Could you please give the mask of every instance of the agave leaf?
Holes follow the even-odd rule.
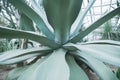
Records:
[[[80,12],[76,20],[73,25],[71,35],[72,33],[71,37],[73,37],[77,34],[78,34],[80,30],[83,23],[85,17],[88,12],[92,6],[95,2],[97,0],[90,0],[90,2],[89,2],[87,7],[86,8],[84,12],[82,12],[82,9]]]
[[[41,47],[43,48],[37,48],[23,49],[14,50],[3,52],[0,56],[0,62],[5,60],[12,59],[12,58],[26,55],[30,54],[39,53],[39,55],[43,55],[47,52],[50,52],[51,50],[52,49],[45,47]]]
[[[99,76],[101,80],[118,80],[118,79],[115,75],[111,70],[111,69],[101,62],[93,57],[87,55],[83,52],[78,52],[77,54],[77,58],[79,55],[79,58],[77,59],[79,59],[86,63],[95,73]],[[74,54],[75,54],[75,53],[74,52]]]
[[[30,31],[35,31],[32,20],[24,14],[22,13],[21,12],[20,21],[20,26],[21,30]]]
[[[23,75],[24,74],[28,76],[33,72],[34,72],[34,68],[35,70],[41,63],[47,59],[50,55],[46,55],[48,56],[44,56],[44,58],[40,58],[38,61],[33,64],[29,66],[28,67],[24,72],[23,74],[19,75],[19,77]],[[16,79],[18,80],[18,78]]]
[[[17,80],[19,76],[23,73],[24,73],[24,71],[30,66],[26,66],[24,67],[19,67],[14,69],[9,72],[4,80]]]
[[[9,2],[15,6],[17,8],[23,13],[36,23],[37,26],[48,38],[53,40],[54,39],[54,35],[53,34],[47,26],[47,25],[43,20],[39,14],[38,14],[23,1],[25,0],[9,0]]]
[[[19,63],[31,58],[35,57],[39,55],[40,57],[40,55],[43,56],[39,53],[33,53],[35,54],[30,54],[22,56],[15,57],[2,61],[0,61],[0,65],[11,64]]]
[[[26,70],[26,72],[19,77],[18,80],[69,80],[69,68],[66,62],[65,57],[66,51],[62,49],[61,49],[54,51],[48,58],[41,63],[41,62],[39,63],[38,61],[38,65],[37,65],[31,69],[32,71],[31,73],[30,69]]]
[[[72,44],[67,44],[66,43],[65,48],[68,49],[67,47],[73,47],[81,51],[85,54],[92,56],[95,58],[99,59],[100,61],[104,62],[118,66],[120,66],[120,53],[119,55],[120,50],[120,46],[118,46],[111,44],[113,45],[109,44],[94,44],[80,45],[81,44],[78,45],[74,44],[70,43]]]
[[[119,14],[120,10],[120,7],[119,7],[115,9],[102,17],[89,26],[87,29],[81,32],[69,41],[71,41],[71,42],[75,43],[79,41],[84,37],[97,28],[105,22],[107,21],[118,14]]]
[[[45,12],[43,8],[44,7],[40,5],[44,4],[42,2],[44,1],[40,0],[31,0],[31,3],[32,7],[36,13],[38,13],[42,18],[44,21],[46,19],[47,21],[47,18]]]
[[[26,31],[17,30],[13,29],[7,28],[0,26],[0,38],[26,38],[24,39],[28,38],[26,39],[32,39],[30,40],[36,41],[44,45],[46,45],[50,47],[55,48],[59,46],[52,40],[50,40],[47,38],[38,34],[32,32]]]
[[[33,10],[34,8],[34,12],[35,10],[37,14],[38,12],[39,16],[40,14],[43,19],[46,18],[44,10],[42,8],[44,7],[40,5],[42,5],[42,1],[40,0],[36,1],[38,0],[31,0],[31,3]]]
[[[84,43],[83,44],[83,45],[96,44],[106,44],[111,45],[120,46],[120,42],[119,41],[109,40],[99,40],[95,41],[91,41]]]
[[[102,45],[98,44],[100,45],[86,45],[81,47],[83,48],[79,47],[80,51],[81,50],[87,54],[88,54],[104,62],[118,66],[120,66],[120,61],[119,63],[120,57],[120,53],[119,55],[120,50],[120,46],[108,45]]]
[[[46,16],[45,12],[43,8],[44,7],[40,5],[44,4],[42,2],[44,1],[40,0],[31,0],[31,5],[34,10],[37,14],[39,14],[46,24],[50,30],[50,31],[54,33],[54,31],[50,24],[49,23]]]
[[[66,60],[69,66],[70,70],[70,79],[68,80],[89,80],[86,74],[77,64],[74,59],[75,58],[70,55],[67,55],[66,58]]]
[[[56,41],[63,43],[67,42],[69,39],[71,25],[72,25],[78,15],[79,12],[81,8],[82,2],[84,0],[43,0],[43,2],[45,10],[48,20],[48,21],[52,26],[54,28],[55,32]]]
[[[76,45],[73,43],[68,43],[64,45],[63,44],[63,48],[67,50],[71,50],[74,51],[78,50],[78,48],[74,46]]]
[[[25,73],[20,76],[21,77],[25,77],[22,75],[28,76],[32,74],[30,73],[33,73],[36,68],[43,62],[47,59],[49,59],[47,58],[51,55],[46,55],[48,56],[43,56],[45,57],[41,58],[36,62],[28,67],[28,69],[24,72]]]

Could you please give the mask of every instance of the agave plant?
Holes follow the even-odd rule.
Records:
[[[119,7],[107,14],[103,16],[99,19],[93,23],[86,29],[83,31],[79,32],[80,29],[84,18],[91,7],[95,1],[96,0],[90,0],[89,4],[84,12],[82,12],[81,7],[83,0],[34,0],[30,0],[31,2],[31,6],[33,7],[28,6],[25,2],[25,0],[7,0],[8,2],[12,4],[20,11],[24,14],[36,24],[38,29],[41,30],[44,35],[40,35],[40,34],[35,32],[23,30],[18,30],[7,28],[0,26],[0,37],[3,38],[23,38],[32,40],[37,42],[43,45],[43,47],[34,48],[26,49],[21,49],[4,52],[0,56],[0,64],[3,65],[8,64],[12,64],[24,61],[31,58],[35,57],[35,58],[30,65],[17,68],[12,70],[8,75],[5,80],[89,80],[89,79],[84,70],[79,66],[80,62],[84,63],[87,65],[99,76],[100,80],[118,80],[114,73],[113,73],[109,67],[105,65],[105,63],[114,64],[112,65],[120,66],[120,42],[114,41],[103,40],[97,41],[88,42],[84,43],[80,42],[82,39],[105,22],[110,19],[116,15],[120,13],[120,7]],[[26,25],[26,29],[33,29],[32,25],[31,27]],[[26,22],[22,24],[27,24],[29,25],[29,23],[25,21]],[[41,8],[40,4],[44,5]]]

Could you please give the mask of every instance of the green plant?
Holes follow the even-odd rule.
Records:
[[[112,35],[112,29],[113,27],[110,19],[109,21],[105,22],[103,26],[103,34],[102,39],[107,40],[112,40],[112,37],[115,37],[113,36]]]
[[[30,65],[24,67],[20,67],[13,70],[9,73],[5,80],[89,80],[88,76],[86,74],[79,64],[79,62],[82,62],[89,66],[99,77],[102,80],[118,80],[114,73],[113,73],[109,67],[106,67],[105,63],[114,64],[112,65],[120,66],[120,42],[115,41],[103,40],[90,42],[82,43],[78,42],[81,40],[87,35],[105,22],[110,19],[116,15],[120,13],[120,7],[119,7],[107,14],[102,17],[89,26],[88,28],[83,31],[79,32],[80,28],[81,28],[82,22],[85,16],[95,1],[96,0],[91,0],[88,5],[88,6],[84,12],[81,12],[81,7],[83,0],[44,0],[41,2],[41,0],[31,0],[32,9],[30,6],[28,6],[24,1],[26,0],[7,0],[12,4],[33,21],[42,32],[45,36],[41,35],[38,33],[32,32],[30,31],[16,30],[0,26],[0,37],[3,38],[24,38],[33,40],[43,45],[43,47],[24,49],[13,50],[8,52],[4,52],[0,57],[0,63],[1,65],[18,63],[33,57],[36,57],[31,63]],[[74,26],[75,30],[72,30],[71,26],[74,22],[75,20],[76,25]],[[28,28],[33,29],[33,27],[29,26],[25,26]],[[44,9],[43,11],[43,9],[40,5],[42,2]]]
[[[0,52],[2,52],[7,51],[11,49],[9,41],[5,39],[0,39]]]
[[[117,76],[119,80],[120,80],[120,69],[119,67],[116,73]]]
[[[112,19],[107,21],[107,22],[104,23],[102,27],[103,27],[102,30],[103,28],[103,32],[102,39],[107,40],[114,40],[119,41],[120,39],[119,30],[120,32],[119,27],[120,14],[116,15],[116,17],[114,18],[114,22],[115,22],[114,24]],[[116,6],[119,7],[120,7],[119,4],[119,0],[116,0]],[[104,14],[108,13],[108,12],[107,10]]]
[[[118,27],[115,23],[116,26],[112,25],[112,22],[110,21],[108,21],[104,23],[103,28],[103,32],[102,39],[105,40],[114,40],[119,41],[120,40],[119,31],[119,24]]]

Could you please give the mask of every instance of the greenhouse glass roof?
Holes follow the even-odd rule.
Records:
[[[116,8],[117,6],[117,0],[96,0],[93,6],[89,12],[87,14],[86,19],[85,17],[84,22],[86,26],[90,24],[101,17],[103,15],[107,12],[108,12]],[[84,2],[82,6],[82,9],[85,10],[85,8],[86,8],[89,1],[90,0],[83,0]],[[87,23],[87,24],[86,25],[86,23]]]

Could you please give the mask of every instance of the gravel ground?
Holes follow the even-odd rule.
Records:
[[[0,80],[3,80],[6,76],[9,71],[5,71],[1,69],[0,70]]]

